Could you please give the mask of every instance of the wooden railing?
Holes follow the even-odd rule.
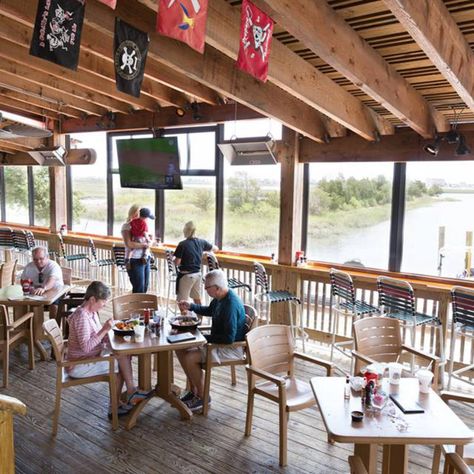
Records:
[[[255,287],[253,262],[257,260],[264,264],[270,277],[275,282],[274,289],[286,289],[296,293],[302,301],[301,314],[306,332],[312,340],[322,343],[329,343],[332,329],[332,301],[330,289],[329,270],[330,266],[325,264],[310,264],[305,267],[285,266],[272,263],[268,259],[247,255],[241,255],[219,252],[217,256],[222,267],[228,275]],[[417,307],[418,311],[439,316],[443,326],[443,339],[446,357],[449,355],[451,333],[450,329],[451,319],[450,290],[456,284],[474,288],[474,282],[417,275],[401,274],[365,269],[344,267],[353,276],[358,298],[377,306],[376,277],[382,274],[404,279],[411,283],[415,291]],[[152,251],[155,261],[156,270],[152,272],[151,289],[161,295],[166,297],[168,282],[164,247],[154,247]],[[430,326],[418,329],[416,337],[416,346],[420,349],[430,352],[436,351],[439,355],[440,342],[436,337],[436,331]],[[455,369],[474,362],[474,345],[467,343],[468,339],[461,335],[457,341],[455,357]],[[64,237],[67,254],[89,253],[88,243],[89,235],[71,234]],[[112,245],[122,243],[117,239],[108,237],[92,236],[98,253],[98,258],[112,258]],[[57,235],[32,228],[37,243],[47,246],[51,251],[59,252],[59,240]],[[108,284],[117,286],[117,270],[113,267],[100,268],[100,274],[95,276]],[[347,339],[351,333],[350,322],[348,318],[337,330],[337,340]],[[90,268],[84,269],[82,262],[70,262],[75,277],[84,278],[84,272],[90,272]],[[287,323],[286,308],[281,304],[279,310],[272,312],[272,320]],[[248,292],[241,292],[244,301],[253,304],[251,296]],[[473,377],[473,373],[466,374]]]

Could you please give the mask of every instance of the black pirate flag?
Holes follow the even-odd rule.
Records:
[[[115,29],[114,48],[114,59],[116,82],[117,89],[128,94],[139,97],[144,74],[145,65],[148,49],[149,39],[148,34],[137,29],[116,17]]]
[[[39,0],[34,30],[30,48],[30,54],[76,71],[78,65],[81,33],[84,15],[85,4],[85,0]]]

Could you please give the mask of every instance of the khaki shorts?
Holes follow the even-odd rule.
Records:
[[[242,360],[244,357],[244,352],[243,347],[228,348],[224,347],[220,347],[212,350],[212,362],[220,364],[223,362],[231,360]],[[206,363],[207,353],[207,346],[203,346],[199,348],[201,352],[201,361],[204,365]]]
[[[110,364],[108,360],[104,361],[82,364],[72,366],[67,372],[70,377],[75,378],[85,378],[98,375],[103,375],[109,373]],[[114,362],[114,372],[118,372],[118,364],[116,359]],[[102,351],[100,355],[110,355]]]
[[[202,276],[201,272],[186,274],[180,278],[179,283],[179,287],[177,295],[177,301],[187,300],[188,298],[197,299],[201,299],[201,286]]]

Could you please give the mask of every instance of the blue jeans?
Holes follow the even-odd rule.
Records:
[[[130,268],[127,272],[129,276],[130,281],[132,285],[132,293],[146,293],[148,289],[150,273],[150,257],[147,257],[146,262],[147,263],[143,263],[141,259],[137,259],[133,258],[130,259]]]

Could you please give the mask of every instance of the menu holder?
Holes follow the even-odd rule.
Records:
[[[183,333],[172,335],[167,336],[167,341],[170,343],[176,343],[183,342],[196,339],[196,336],[189,332],[184,332],[186,333]]]
[[[425,410],[421,406],[416,400],[406,397],[404,397],[399,394],[390,394],[390,398],[398,407],[404,414],[411,414],[424,413]]]

